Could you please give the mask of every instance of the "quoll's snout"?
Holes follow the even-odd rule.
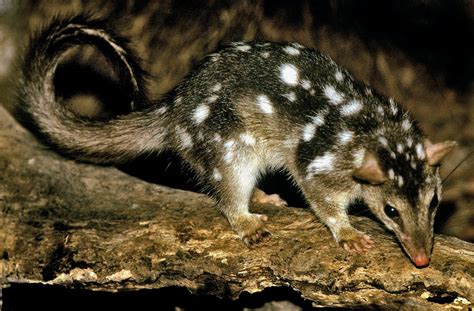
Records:
[[[420,268],[428,266],[430,262],[430,257],[423,251],[413,257],[413,261],[416,267]]]

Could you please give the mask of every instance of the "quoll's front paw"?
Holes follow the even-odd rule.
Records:
[[[231,224],[233,228],[239,235],[242,240],[248,247],[252,247],[270,239],[272,234],[265,228],[264,224],[268,219],[267,215],[253,214],[248,214],[246,215],[241,215],[232,219]]]
[[[367,251],[372,248],[374,242],[369,235],[363,233],[353,228],[345,229],[341,230],[339,244],[347,251],[351,253],[356,253],[363,252]]]

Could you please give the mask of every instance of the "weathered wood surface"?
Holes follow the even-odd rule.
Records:
[[[474,245],[453,238],[436,235],[433,259],[429,268],[416,269],[402,252],[395,239],[378,224],[365,218],[354,218],[355,224],[372,235],[377,243],[374,251],[358,255],[350,255],[334,243],[330,235],[310,211],[269,206],[252,206],[253,210],[269,215],[273,240],[257,249],[247,249],[231,230],[226,222],[213,207],[212,200],[203,195],[150,184],[129,176],[115,168],[94,166],[65,159],[41,145],[0,107],[0,285],[4,287],[20,283],[56,284],[69,288],[112,291],[179,286],[193,293],[205,293],[221,298],[236,298],[244,291],[252,293],[271,287],[290,287],[318,306],[378,306],[390,308],[402,307],[435,309],[451,305],[464,306],[474,300]]]

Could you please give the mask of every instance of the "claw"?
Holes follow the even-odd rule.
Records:
[[[271,233],[265,229],[260,229],[251,234],[250,234],[244,237],[243,240],[246,245],[251,248],[258,245],[263,242],[265,242],[271,239]]]
[[[343,247],[346,251],[351,253],[352,251],[352,250],[348,244],[349,243],[343,243]]]
[[[249,214],[232,220],[234,230],[239,233],[244,243],[247,247],[252,248],[263,242],[267,241],[271,238],[271,234],[264,226],[264,222],[268,222],[268,216],[263,214]]]
[[[345,237],[341,240],[341,245],[347,252],[352,253],[359,253],[367,251],[371,249],[375,243],[370,236],[362,233],[354,229],[348,232],[346,232]]]
[[[266,241],[270,239],[272,235],[270,232],[264,229],[258,232],[260,237],[261,237],[262,241]]]

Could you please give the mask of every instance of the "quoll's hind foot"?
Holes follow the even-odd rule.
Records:
[[[264,224],[268,219],[267,215],[255,214],[247,214],[235,216],[230,219],[229,220],[233,228],[238,234],[242,240],[248,247],[252,247],[257,245],[270,239],[272,234],[265,228]]]
[[[257,188],[256,188],[253,193],[251,201],[254,203],[267,204],[271,204],[279,207],[288,206],[287,202],[281,198],[278,194],[270,194],[272,195],[267,194],[263,191]]]
[[[367,251],[372,248],[374,242],[369,235],[363,233],[353,228],[347,229],[342,229],[340,233],[340,237],[339,242],[342,247],[347,251],[351,253],[358,253]]]
[[[267,230],[264,228],[260,228],[253,232],[246,235],[242,239],[246,246],[250,247],[250,248],[258,245],[271,239],[271,233]]]

